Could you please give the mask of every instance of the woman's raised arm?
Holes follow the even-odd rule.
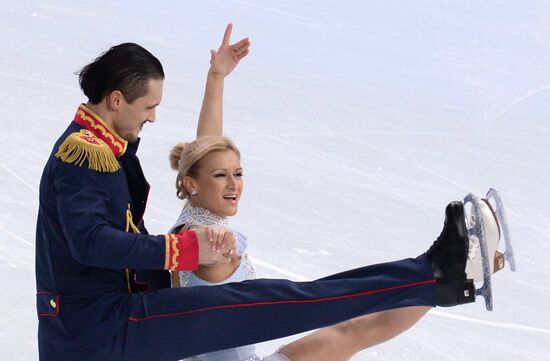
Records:
[[[222,42],[218,50],[211,50],[210,68],[208,73],[203,101],[201,108],[197,130],[197,138],[204,136],[222,135],[223,131],[223,100],[224,80],[235,68],[239,63],[249,52],[250,42],[249,38],[245,38],[231,45],[230,39],[233,26],[230,22],[226,28]]]

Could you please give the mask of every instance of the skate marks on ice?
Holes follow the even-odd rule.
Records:
[[[25,180],[21,177],[15,172],[3,163],[0,162],[0,167],[7,171],[10,174],[17,180],[22,184],[31,190],[35,193],[38,194],[39,192],[37,188]]]
[[[24,340],[27,346],[32,348],[36,347],[36,342],[28,337],[27,337],[26,333],[21,331],[21,330],[18,326],[14,326],[10,324],[10,322],[0,317],[0,328],[2,329],[0,332],[0,339],[4,338],[8,340],[13,339],[13,335],[17,335],[17,341]],[[7,331],[9,331],[9,335],[2,334]]]
[[[534,96],[547,91],[550,90],[550,85],[546,85],[528,92],[525,94],[518,97],[501,109],[496,116],[492,117],[486,126],[485,135],[489,135],[490,130],[497,121],[512,108],[526,100]]]
[[[33,257],[28,260],[23,259],[20,255],[28,254],[27,250],[23,252],[21,247],[14,247],[14,241],[24,246],[23,248],[34,250],[34,244],[15,233],[4,227],[8,224],[0,225],[0,232],[5,235],[0,238],[0,264],[8,265],[11,269],[21,266],[25,269],[34,270],[34,262]],[[38,189],[11,168],[2,162],[0,162],[0,170],[5,171],[9,179],[29,190],[34,194],[38,195]],[[10,196],[6,195],[0,199],[0,202],[6,204],[14,204],[25,209],[25,214],[32,214],[33,218],[37,209],[30,204],[18,198],[17,194]],[[10,223],[12,230],[18,227],[22,227],[19,229],[28,229],[25,217],[16,217],[16,223]],[[12,214],[7,212],[6,222],[11,222]],[[34,255],[34,251],[30,252]]]
[[[405,134],[407,135],[430,136],[451,134],[454,136],[460,135],[469,138],[472,134],[466,133],[426,132],[389,131],[377,132],[367,131],[365,132],[337,132],[338,135],[345,136],[346,141],[350,143],[355,143],[363,147],[370,149],[378,154],[382,154],[438,178],[444,182],[452,185],[457,188],[462,189],[465,193],[469,193],[474,187],[458,181],[428,166],[422,164],[416,161],[368,143],[361,139],[357,139],[352,135],[388,135],[392,136]],[[408,194],[389,182],[379,178],[375,175],[361,170],[365,165],[345,157],[342,157],[330,152],[316,148],[310,150],[315,152],[315,154],[328,160],[332,159],[338,164],[362,175],[382,187],[380,191],[396,196],[410,203],[416,203],[417,199]],[[295,144],[289,141],[286,143],[284,138],[301,137],[310,137],[335,134],[328,131],[315,132],[295,132],[270,135],[270,134],[261,134],[249,136],[237,137],[239,140],[243,139],[254,140],[265,138],[274,140],[280,142],[285,142],[285,147],[291,147]],[[516,211],[508,204],[506,208],[509,220],[512,216],[515,222],[520,224],[524,227],[529,227],[545,239],[550,240],[550,232],[537,225],[531,220]],[[506,138],[509,136],[496,134],[487,137],[496,138]],[[530,135],[525,139],[530,139]]]
[[[258,135],[233,137],[240,142],[242,139],[260,141],[263,139],[269,139],[284,145],[285,149],[285,154],[292,154],[292,151],[303,152],[305,148],[308,154],[315,159],[323,159],[323,161],[337,167],[358,175],[370,181],[355,185],[363,187],[367,185],[376,186],[377,192],[389,194],[405,201],[411,204],[416,204],[416,199],[392,183],[365,169],[365,164],[334,152],[319,147],[311,146],[302,143],[298,145],[290,139],[284,139],[294,137],[329,136],[333,137],[335,133],[328,130],[327,131],[303,132],[296,132],[272,135],[265,133],[259,133]],[[350,142],[354,139],[345,136],[343,139]],[[350,134],[354,132],[340,132],[341,135]],[[368,134],[374,134],[371,132],[364,132]]]
[[[22,81],[39,84],[41,85],[45,85],[49,87],[53,86],[65,90],[69,91],[73,90],[73,86],[70,86],[66,84],[58,83],[52,81],[46,80],[42,80],[22,75],[15,74],[3,72],[0,72],[0,77],[2,77],[14,79],[18,81]]]
[[[0,231],[8,237],[3,237],[0,241],[0,259],[12,268],[17,268],[19,263],[26,269],[32,270],[34,267],[32,260],[26,261],[22,258],[15,253],[21,249],[18,247],[13,248],[13,244],[8,247],[7,240],[11,242],[16,241],[25,246],[23,247],[29,247],[34,250],[34,245],[32,242],[25,239],[1,225],[0,226]],[[0,169],[2,169],[17,183],[32,191],[34,194],[38,195],[38,189],[9,167],[0,161]],[[6,197],[0,201],[4,203],[13,203],[27,209],[34,216],[36,210],[31,205],[12,198],[13,197]],[[26,226],[24,220],[22,220],[21,226],[24,230]]]
[[[33,270],[34,266],[33,259],[26,261],[17,254],[14,250],[18,252],[19,248],[9,247],[7,248],[3,247],[2,242],[0,242],[0,260],[1,260],[0,264],[4,262],[12,268],[18,268],[18,263],[23,266],[24,269],[29,270]],[[1,226],[0,227],[0,232],[8,235],[10,237],[2,237],[5,239],[16,240],[28,247],[32,249],[32,254],[34,254],[34,246],[33,244]]]
[[[431,341],[427,341],[426,338],[422,337],[417,337],[410,334],[406,335],[408,337],[415,341],[416,344],[421,345],[427,349],[434,355],[441,357],[441,360],[459,361],[461,360],[454,357],[453,357],[451,352],[445,352],[435,345]]]
[[[310,280],[306,277],[297,273],[289,271],[281,267],[279,267],[269,262],[263,260],[256,257],[251,257],[253,262],[258,268],[268,270],[280,275],[286,278],[296,281],[304,282]],[[264,273],[268,273],[265,270]]]
[[[373,145],[357,139],[349,135],[346,140],[351,143],[355,143],[372,150],[376,152],[397,160],[436,177],[457,187],[468,193],[474,188],[457,181],[431,168],[408,158],[398,155],[394,152],[384,150],[379,147]],[[521,221],[521,224],[534,230],[546,239],[550,240],[550,232],[538,226],[527,218],[523,216],[508,205],[506,209],[507,214]],[[388,131],[379,134],[398,135],[417,135],[421,136],[430,135],[445,135],[445,132],[398,132]],[[385,182],[375,179],[369,175],[369,178],[375,180],[383,186],[390,187],[394,187]],[[470,137],[470,133],[453,133],[453,136],[461,135]],[[550,90],[549,86],[532,93],[534,94],[539,93],[546,89]],[[300,136],[315,135],[316,132],[299,134]],[[404,199],[409,198],[404,192],[399,192]],[[492,137],[500,138],[506,136],[500,135],[493,135]],[[343,161],[351,163],[349,159],[342,158]],[[323,156],[330,156],[330,153],[326,152]],[[364,132],[369,135],[374,132]],[[355,132],[354,135],[360,134],[360,132]],[[266,136],[275,139],[275,136]],[[361,164],[354,164],[357,166],[361,166]],[[341,132],[342,135],[347,132]],[[527,139],[532,138],[529,135]],[[298,134],[291,134],[294,136]]]
[[[0,264],[3,263],[7,264],[8,265],[12,268],[17,268],[17,265],[11,260],[17,256],[12,255],[9,251],[0,246]],[[9,257],[6,256],[2,253],[5,253],[9,255]]]
[[[529,332],[533,332],[537,333],[550,335],[550,329],[541,328],[523,325],[515,323],[500,322],[490,321],[469,317],[452,314],[445,312],[436,310],[432,310],[429,314],[435,316],[454,320],[467,323],[476,324],[499,328],[513,330]]]
[[[28,246],[32,249],[34,250],[35,246],[34,243],[31,242],[6,229],[4,227],[0,226],[0,231],[3,232],[7,233],[9,236],[18,241]]]

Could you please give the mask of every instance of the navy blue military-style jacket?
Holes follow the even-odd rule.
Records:
[[[84,105],[80,105],[74,120],[56,143],[44,169],[40,185],[40,198],[36,234],[36,262],[37,308],[39,320],[39,353],[55,354],[61,343],[66,354],[68,343],[82,352],[90,343],[85,341],[92,337],[95,343],[109,340],[127,319],[133,294],[149,289],[170,287],[168,270],[193,270],[197,268],[198,248],[196,238],[180,235],[149,236],[142,220],[149,188],[136,155],[139,142],[129,143],[118,135],[97,115]]]

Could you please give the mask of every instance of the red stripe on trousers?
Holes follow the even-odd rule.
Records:
[[[138,322],[165,317],[174,317],[187,315],[195,313],[204,312],[212,310],[231,308],[250,307],[262,305],[290,304],[299,303],[313,303],[329,301],[364,296],[405,288],[436,283],[436,279],[431,279],[429,280],[423,281],[399,285],[380,289],[345,295],[317,299],[303,300],[293,300],[271,301],[257,302],[244,304],[224,305],[208,307],[199,309],[176,313],[155,315],[145,317],[141,318],[137,317],[129,317],[127,321]]]

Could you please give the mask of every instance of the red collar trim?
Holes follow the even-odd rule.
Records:
[[[81,104],[77,110],[74,120],[76,123],[84,127],[90,131],[96,136],[105,142],[112,150],[116,157],[122,156],[126,151],[128,144],[126,140],[122,138],[103,121],[100,116],[96,114],[85,105]]]

